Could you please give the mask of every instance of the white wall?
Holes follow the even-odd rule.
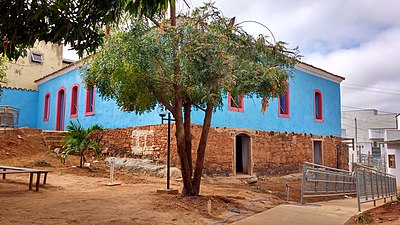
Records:
[[[400,143],[396,144],[387,144],[387,147],[386,152],[387,150],[386,161],[387,173],[396,176],[397,183],[397,187],[400,187]],[[395,167],[397,168],[389,168],[388,155],[392,155],[393,153],[395,156]]]
[[[355,138],[355,118],[357,118],[357,141],[366,143],[367,142],[372,142],[369,138],[369,133],[368,129],[375,128],[383,128],[387,129],[392,128],[396,129],[396,114],[378,114],[378,111],[373,109],[367,109],[365,110],[342,111],[342,117],[341,119],[342,129],[346,129],[344,133],[346,138]]]

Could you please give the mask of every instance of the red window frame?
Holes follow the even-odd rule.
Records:
[[[234,101],[234,99],[228,91],[228,110],[234,111],[237,112],[244,112],[244,99],[243,95],[241,95],[237,96],[237,101],[235,106]]]
[[[78,116],[78,99],[79,86],[78,84],[74,84],[71,89],[71,98],[70,113],[70,117],[73,118]]]
[[[86,90],[86,97],[85,112],[85,116],[90,116],[94,115],[95,103],[95,86],[94,86],[88,90]]]
[[[323,122],[323,104],[322,97],[323,99],[322,92],[320,90],[314,90],[314,121],[317,122]]]
[[[50,116],[50,92],[48,92],[45,94],[44,101],[44,108],[43,121],[48,121]]]
[[[290,84],[286,83],[286,91],[284,95],[278,97],[278,115],[279,117],[288,118],[290,117],[290,96],[289,85]],[[283,102],[285,106],[284,108],[282,107],[281,102],[281,101],[283,97]],[[283,109],[286,109],[285,112],[280,111]]]
[[[395,155],[393,154],[388,154],[388,167],[390,168],[394,168],[394,169],[396,168],[396,164]]]

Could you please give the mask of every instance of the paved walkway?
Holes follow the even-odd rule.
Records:
[[[335,200],[311,204],[306,206],[290,204],[280,205],[276,207],[236,222],[231,224],[238,225],[342,225],[351,217],[358,214],[357,198],[350,198],[352,199]],[[364,211],[374,207],[372,202],[361,204],[362,211]],[[384,200],[380,200],[376,202],[377,206],[384,204]],[[388,201],[390,201],[389,197]]]

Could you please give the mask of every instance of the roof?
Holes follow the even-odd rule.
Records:
[[[323,78],[339,83],[346,79],[345,78],[341,76],[337,75],[322,69],[314,66],[310,64],[300,61],[297,62],[299,63],[295,65],[295,68]]]
[[[42,83],[53,78],[66,73],[73,70],[74,69],[82,66],[85,58],[82,59],[74,62],[73,62],[66,66],[42,77],[34,81],[36,83]]]
[[[385,141],[383,142],[385,143],[398,144],[400,144],[400,139],[395,140]]]
[[[334,74],[327,71],[304,62],[298,61],[298,64],[295,65],[295,68],[309,73],[332,81],[338,83],[342,82],[345,78]],[[74,69],[82,66],[84,61],[87,57],[80,60],[73,62],[70,64],[43,77],[36,80],[35,79],[35,83],[42,83],[53,78],[73,70]]]

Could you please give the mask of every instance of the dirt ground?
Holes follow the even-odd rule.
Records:
[[[291,175],[284,177],[261,177],[256,184],[250,185],[242,179],[229,177],[207,177],[202,180],[201,196],[195,197],[185,197],[178,195],[158,194],[155,190],[166,187],[166,180],[149,176],[145,174],[134,174],[122,171],[116,171],[115,179],[122,185],[110,187],[105,185],[109,180],[109,167],[103,162],[93,163],[91,168],[81,169],[76,167],[79,163],[79,156],[68,156],[66,165],[61,164],[58,157],[55,153],[48,151],[41,141],[21,134],[14,134],[0,133],[0,165],[40,168],[49,170],[47,185],[41,185],[39,192],[29,191],[28,186],[29,174],[8,174],[5,180],[0,179],[0,224],[209,224],[226,219],[229,215],[238,214],[229,210],[236,209],[244,214],[228,219],[229,223],[268,209],[284,203],[284,195],[286,183],[290,188],[289,201],[299,201],[301,183],[300,174]],[[171,186],[180,190],[182,186],[181,181],[173,180]]]
[[[384,205],[367,211],[359,215],[353,217],[346,222],[345,225],[350,225],[371,224],[376,224],[395,225],[399,225],[400,223],[400,201],[395,201]]]
[[[299,202],[301,187],[301,174],[295,174],[282,177],[260,177],[257,183],[251,185],[237,177],[205,177],[202,181],[201,196],[195,197],[185,197],[178,195],[159,194],[155,191],[166,186],[165,179],[152,177],[145,174],[137,174],[121,171],[116,172],[115,179],[122,185],[109,187],[105,185],[109,180],[109,169],[104,162],[93,163],[91,168],[81,169],[76,167],[79,163],[79,158],[75,156],[69,156],[65,165],[61,164],[57,155],[46,148],[42,141],[20,134],[14,134],[0,133],[0,165],[40,168],[49,170],[47,184],[41,186],[39,192],[28,191],[28,174],[8,174],[5,180],[0,179],[0,224],[168,224],[211,224],[218,221],[223,221],[229,216],[239,214],[229,210],[235,209],[243,213],[239,216],[233,216],[226,223],[233,222],[284,203],[285,185],[289,186],[289,201]],[[181,191],[182,183],[178,180],[172,180],[171,186]],[[397,215],[399,208],[390,211]],[[384,218],[382,222],[392,221]],[[313,199],[317,201],[322,199]]]

